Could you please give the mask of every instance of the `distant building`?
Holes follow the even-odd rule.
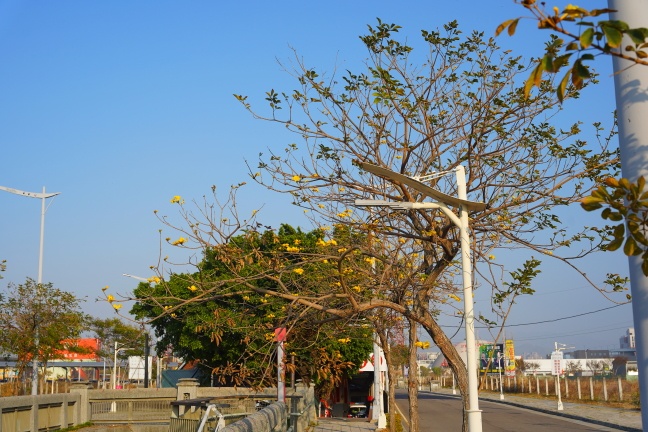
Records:
[[[625,335],[620,338],[620,349],[634,349],[636,348],[635,341],[635,333],[634,328],[628,328]]]
[[[564,359],[600,359],[604,358],[606,359],[611,357],[609,350],[595,349],[587,349],[583,350],[577,350],[569,352],[564,352]]]

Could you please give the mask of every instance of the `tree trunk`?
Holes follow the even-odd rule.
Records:
[[[391,353],[388,334],[390,330],[386,329],[383,331],[377,331],[384,354],[387,367],[388,379],[389,383],[388,390],[388,402],[389,428],[390,432],[396,432],[396,414],[395,389],[395,378],[394,367],[392,366]],[[374,367],[379,366],[380,362],[375,362]]]
[[[409,321],[409,351],[408,362],[409,366],[408,383],[409,415],[410,425],[409,432],[419,432],[418,399],[418,387],[419,383],[418,378],[417,349],[416,345],[417,339],[417,323],[410,318]]]
[[[470,408],[468,394],[468,378],[466,365],[455,348],[451,341],[443,331],[428,310],[422,310],[415,314],[408,314],[408,319],[415,319],[423,326],[436,345],[444,356],[449,366],[455,374],[460,392],[462,396],[463,412],[463,419],[462,432],[468,432],[468,411]]]

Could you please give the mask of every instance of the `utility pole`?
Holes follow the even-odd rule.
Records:
[[[622,176],[635,184],[640,176],[648,177],[648,102],[645,95],[648,90],[648,66],[635,65],[629,61],[613,56],[614,76]],[[637,364],[641,403],[644,407],[648,406],[648,278],[643,274],[641,255],[628,257],[631,287],[633,314],[636,342]],[[608,7],[616,12],[610,13],[610,19],[622,21],[628,24],[631,28],[648,27],[648,0],[608,0]],[[642,422],[644,427],[648,426],[648,409],[642,409]]]

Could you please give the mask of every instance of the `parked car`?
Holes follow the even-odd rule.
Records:
[[[367,418],[367,408],[365,404],[355,403],[354,403],[349,406],[348,414],[347,417],[352,418]]]

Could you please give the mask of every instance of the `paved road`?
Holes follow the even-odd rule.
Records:
[[[480,407],[483,411],[482,415],[483,431],[488,432],[544,432],[548,431],[557,432],[614,431],[620,430],[601,426],[589,424],[575,420],[566,419],[521,408],[480,400]],[[418,397],[421,432],[454,431],[461,431],[461,403],[459,398],[449,395],[434,393],[420,393]],[[407,395],[404,391],[399,391],[396,396],[398,406],[406,419],[408,406]]]

